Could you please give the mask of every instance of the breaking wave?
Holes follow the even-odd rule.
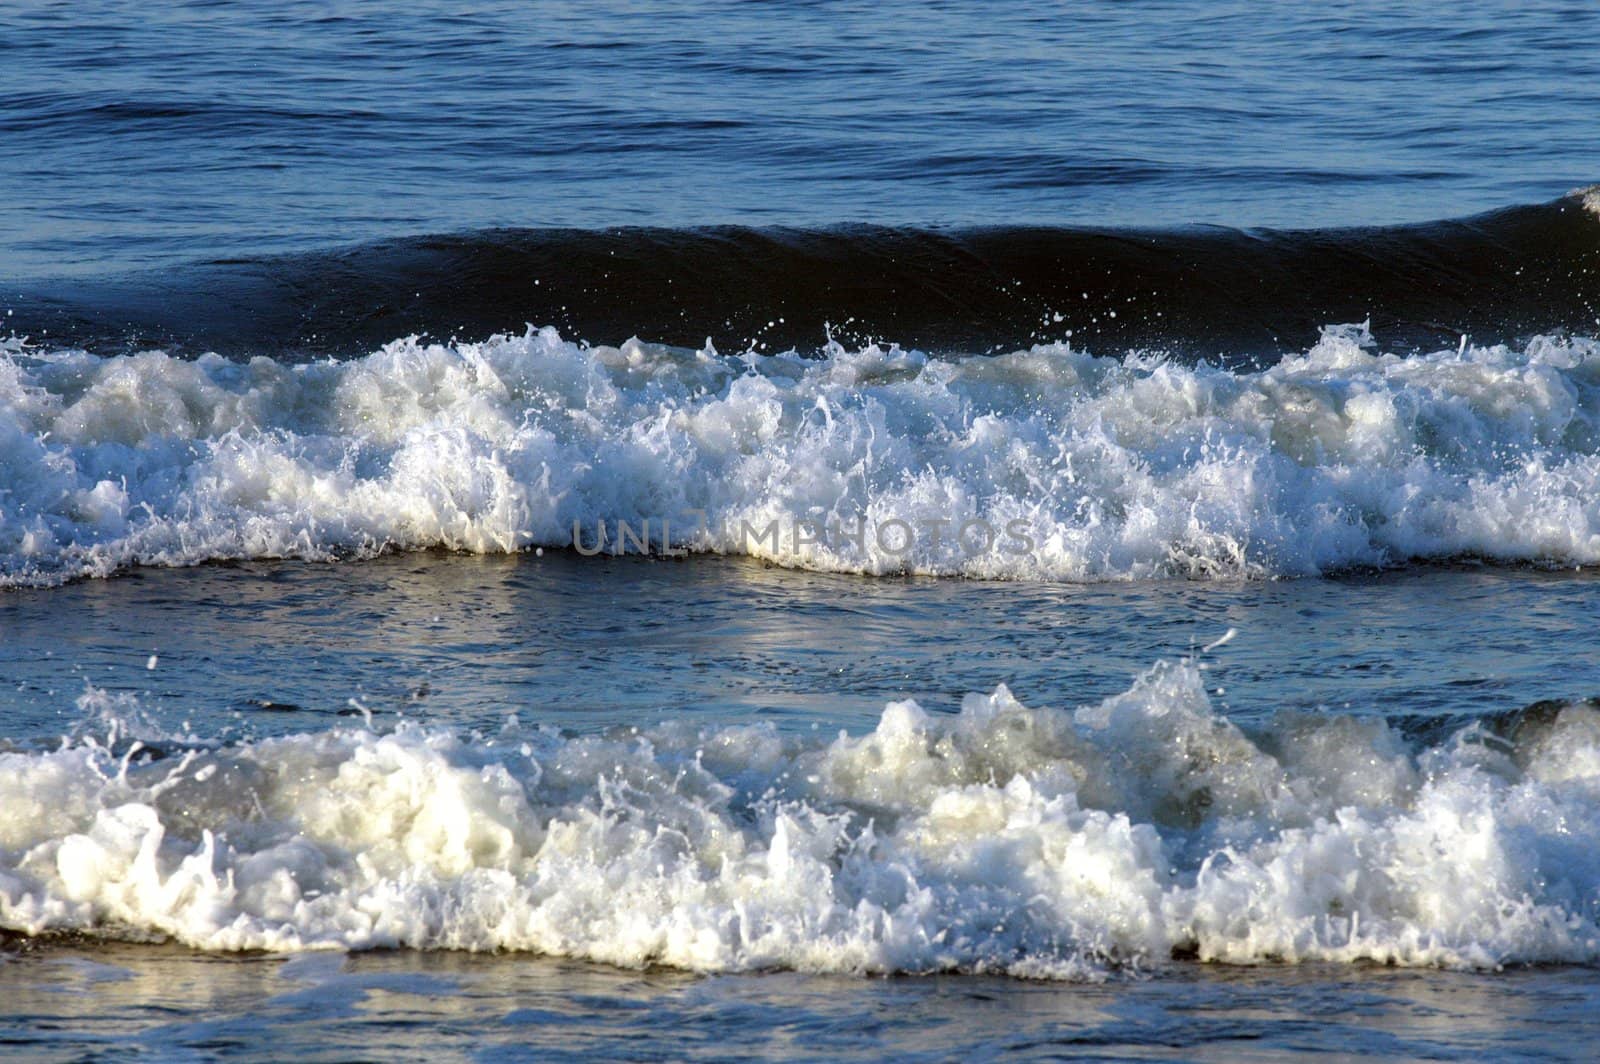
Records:
[[[1234,963],[1317,961],[1472,967],[1600,960],[1600,709],[1593,703],[1543,704],[1416,746],[1380,718],[1288,714],[1247,733],[1209,704],[1203,665],[1188,661],[1154,666],[1124,694],[1072,711],[1023,707],[1004,689],[967,697],[958,716],[930,715],[913,702],[890,703],[872,733],[820,741],[754,725],[697,729],[684,722],[581,736],[508,722],[498,734],[466,735],[406,723],[386,734],[358,728],[221,744],[140,732],[137,705],[91,690],[82,700],[94,726],[57,749],[0,751],[0,927],[32,936],[66,931],[121,938],[164,938],[212,950],[415,949],[520,950],[634,966],[662,964],[709,972],[776,968],[855,973],[963,971],[1084,980],[1187,958]]]
[[[620,348],[571,344],[551,329],[450,346],[405,338],[351,361],[181,359],[156,351],[109,357],[8,342],[0,357],[0,585],[39,586],[146,565],[177,566],[240,558],[328,559],[434,547],[485,553],[576,546],[744,554],[789,566],[873,574],[906,572],[1053,581],[1296,576],[1459,556],[1579,567],[1600,562],[1600,348],[1594,340],[1554,336],[1517,346],[1468,344],[1424,355],[1385,354],[1364,327],[1338,327],[1304,353],[1254,371],[1135,355],[1108,359],[1056,343],[996,356],[937,358],[895,347],[831,345],[822,357],[720,353],[629,342]]]

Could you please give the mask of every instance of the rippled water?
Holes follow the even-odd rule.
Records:
[[[1369,1052],[1411,1059],[1561,1058],[1551,1047],[1587,1037],[1596,1003],[1593,981],[1557,969],[1485,974],[1372,969],[1192,970],[1167,979],[1102,986],[1061,986],[966,976],[868,981],[787,973],[706,979],[668,971],[635,973],[558,961],[387,953],[281,958],[193,956],[167,947],[66,948],[0,966],[0,984],[14,1013],[36,1032],[13,1046],[35,1056],[192,1054],[237,1059],[272,1059],[290,1051],[308,1058],[445,1055],[461,1059],[544,1059],[552,1055],[595,1060],[811,1058],[876,1061],[890,1048],[897,1059],[932,1061],[970,1053],[1041,1059],[1088,1055],[1111,1059],[1237,1061],[1348,1053],[1355,1044]]]
[[[22,0],[0,14],[0,141],[9,160],[0,216],[4,279],[326,246],[330,243],[483,227],[750,224],[1223,224],[1297,227],[1408,222],[1549,199],[1600,175],[1594,116],[1600,109],[1600,13],[1587,3],[1495,3],[1444,13],[1432,4],[1344,0],[1293,12],[1244,3],[923,4],[919,3],[482,3],[466,11],[435,3],[54,4]]]
[[[768,721],[784,731],[872,727],[890,699],[916,697],[932,710],[955,711],[964,695],[1006,683],[1025,702],[1069,708],[1120,693],[1153,660],[1186,656],[1232,627],[1243,633],[1216,657],[1226,689],[1216,700],[1232,718],[1260,722],[1280,710],[1335,710],[1427,724],[1510,711],[1533,701],[1600,695],[1600,661],[1585,650],[1596,590],[1594,574],[1473,567],[1429,568],[1310,581],[1091,586],[903,578],[880,580],[780,569],[745,560],[581,559],[565,551],[539,556],[400,555],[358,565],[243,564],[141,573],[0,597],[0,671],[11,737],[44,739],[72,729],[83,684],[140,697],[144,711],[165,729],[209,721],[254,735],[287,734],[349,721],[351,696],[380,716],[492,730],[513,712],[583,732],[672,717],[708,724],[737,720]]]

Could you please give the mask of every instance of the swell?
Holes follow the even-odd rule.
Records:
[[[1136,348],[1255,366],[1304,347],[1325,322],[1369,320],[1391,345],[1425,350],[1469,335],[1490,343],[1561,330],[1591,332],[1600,314],[1600,230],[1589,191],[1549,203],[1505,209],[1471,218],[1397,227],[1291,231],[1190,228],[1145,231],[1104,228],[999,227],[945,231],[863,225],[829,229],[741,228],[520,229],[400,239],[301,256],[230,259],[88,281],[20,281],[1,294],[12,332],[108,352],[149,347],[230,355],[344,356],[406,334],[472,338],[533,324],[552,325],[579,341],[614,344],[634,335],[674,345],[812,351],[829,335],[851,344],[886,338],[934,353],[1006,349],[1070,337],[1075,346],[1104,353]]]

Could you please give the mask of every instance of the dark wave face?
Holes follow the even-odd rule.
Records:
[[[1600,218],[1581,192],[1548,204],[1503,210],[1467,219],[1397,227],[1296,231],[1201,228],[1155,231],[1001,226],[953,231],[862,226],[820,229],[715,227],[691,229],[513,230],[396,240],[309,255],[222,260],[104,280],[34,284],[10,299],[12,330],[97,349],[151,347],[241,355],[356,354],[405,334],[469,338],[554,324],[569,338],[613,344],[633,336],[685,347],[711,340],[725,350],[816,350],[830,335],[847,343],[886,340],[930,351],[972,353],[1066,339],[1097,354],[1148,348],[1238,364],[1269,363],[1284,351],[1302,350],[1324,324],[1367,320],[1392,348],[1434,348],[1469,336],[1480,342],[1510,341],[1540,331],[1592,332],[1600,315]]]

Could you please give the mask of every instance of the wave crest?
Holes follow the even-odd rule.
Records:
[[[1145,230],[1006,226],[951,230],[862,225],[827,229],[717,227],[680,229],[506,230],[412,237],[304,255],[194,263],[153,273],[8,286],[3,299],[11,328],[109,352],[155,347],[187,353],[348,355],[409,333],[475,338],[543,322],[585,341],[613,343],[635,334],[686,347],[711,337],[725,348],[816,351],[827,335],[855,345],[887,338],[940,354],[999,351],[1064,339],[1105,353],[1161,348],[1185,359],[1261,365],[1297,351],[1328,321],[1372,320],[1396,350],[1423,351],[1469,335],[1488,342],[1517,342],[1538,332],[1591,332],[1600,316],[1593,279],[1600,266],[1600,231],[1593,216],[1564,199],[1427,224],[1319,230],[1273,230],[1183,226]]]
[[[0,582],[40,586],[135,566],[273,557],[320,559],[431,547],[488,552],[571,546],[686,551],[752,555],[790,566],[874,574],[909,572],[1027,580],[1275,577],[1461,556],[1580,566],[1600,561],[1600,351],[1593,340],[1539,337],[1523,348],[1469,346],[1412,358],[1380,353],[1363,327],[1339,327],[1304,354],[1258,372],[1184,365],[1154,357],[1100,358],[1057,344],[996,356],[938,359],[894,347],[832,348],[820,359],[675,349],[632,341],[620,348],[575,346],[549,329],[467,345],[399,340],[360,360],[294,365],[259,357],[241,365],[212,355],[188,362],[156,351],[102,359],[79,351],[38,352],[13,342],[0,361]]]
[[[515,725],[483,737],[407,725],[385,735],[355,728],[233,744],[86,738],[48,753],[0,752],[0,926],[32,935],[68,930],[118,937],[165,936],[204,949],[434,948],[531,951],[636,966],[658,963],[711,972],[780,967],[832,972],[967,971],[1082,980],[1185,956],[1236,963],[1321,960],[1469,967],[1600,960],[1593,899],[1600,885],[1592,828],[1600,818],[1600,716],[1591,704],[1546,706],[1500,732],[1479,724],[1417,752],[1381,719],[1289,715],[1252,734],[1212,711],[1199,665],[1188,661],[1155,666],[1122,695],[1070,712],[1023,707],[1006,689],[967,697],[958,716],[931,716],[914,702],[891,703],[873,732],[821,742],[754,726],[696,729],[681,722],[582,737]]]

